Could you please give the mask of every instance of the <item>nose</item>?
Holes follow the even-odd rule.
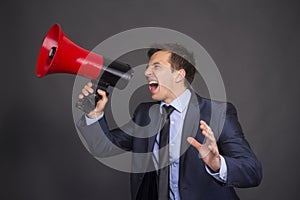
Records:
[[[150,68],[149,64],[144,72],[144,75],[147,77],[151,76],[152,72],[151,67]]]

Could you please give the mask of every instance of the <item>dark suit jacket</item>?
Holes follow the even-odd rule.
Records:
[[[261,165],[254,154],[245,138],[238,120],[236,110],[232,104],[213,101],[192,94],[185,119],[183,129],[182,136],[179,179],[179,184],[180,196],[182,200],[217,199],[239,199],[234,190],[234,187],[250,187],[257,186],[260,182],[262,178],[262,170]],[[104,118],[100,119],[98,123],[87,126],[84,119],[78,122],[78,127],[88,146],[89,151],[96,157],[103,157],[121,153],[119,147],[126,151],[133,151],[131,165],[132,169],[131,180],[131,191],[132,199],[157,199],[155,176],[151,171],[155,171],[151,152],[153,148],[156,135],[159,130],[159,126],[161,118],[159,107],[159,103],[143,103],[137,108],[132,121],[121,129],[117,129],[110,131]],[[212,129],[215,135],[220,154],[224,157],[227,165],[227,180],[225,184],[218,181],[206,172],[205,165],[198,155],[198,151],[187,143],[186,138],[189,136],[195,137],[200,143],[205,141],[199,126],[200,119],[208,123]],[[146,154],[143,156],[139,156],[141,152]]]

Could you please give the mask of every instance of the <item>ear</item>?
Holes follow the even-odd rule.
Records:
[[[186,74],[185,70],[184,69],[180,69],[176,71],[177,74],[175,80],[177,83],[183,81],[184,81]]]

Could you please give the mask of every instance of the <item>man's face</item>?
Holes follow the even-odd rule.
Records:
[[[152,96],[152,99],[158,101],[163,101],[167,103],[171,103],[176,97],[176,78],[178,75],[177,71],[172,69],[169,60],[170,62],[171,53],[166,51],[158,51],[152,55],[149,61],[147,68],[144,73],[148,81],[149,87],[150,92]]]

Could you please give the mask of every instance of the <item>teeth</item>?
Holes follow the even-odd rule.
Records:
[[[158,84],[158,82],[156,81],[150,81],[149,84]]]

